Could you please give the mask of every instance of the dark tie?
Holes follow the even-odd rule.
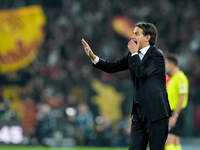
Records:
[[[142,57],[143,55],[141,51],[138,51],[138,54],[141,60],[142,60]]]

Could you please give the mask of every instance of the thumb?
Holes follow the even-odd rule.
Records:
[[[93,53],[90,49],[89,54],[90,58],[91,57]]]

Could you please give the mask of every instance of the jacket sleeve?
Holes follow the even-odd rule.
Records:
[[[107,61],[100,58],[98,63],[97,64],[93,64],[94,67],[99,69],[105,72],[109,73],[113,73],[126,70],[128,69],[128,55],[124,57],[113,63]]]

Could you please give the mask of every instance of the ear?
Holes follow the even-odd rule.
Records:
[[[149,42],[149,41],[151,37],[149,34],[147,35],[146,36],[146,40],[144,41],[148,42]]]

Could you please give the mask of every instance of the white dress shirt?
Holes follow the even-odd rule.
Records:
[[[142,60],[148,49],[149,49],[150,45],[149,45],[145,47],[140,50],[138,51],[140,51],[139,56],[141,60]],[[132,53],[131,57],[132,56],[133,56],[139,53]]]

